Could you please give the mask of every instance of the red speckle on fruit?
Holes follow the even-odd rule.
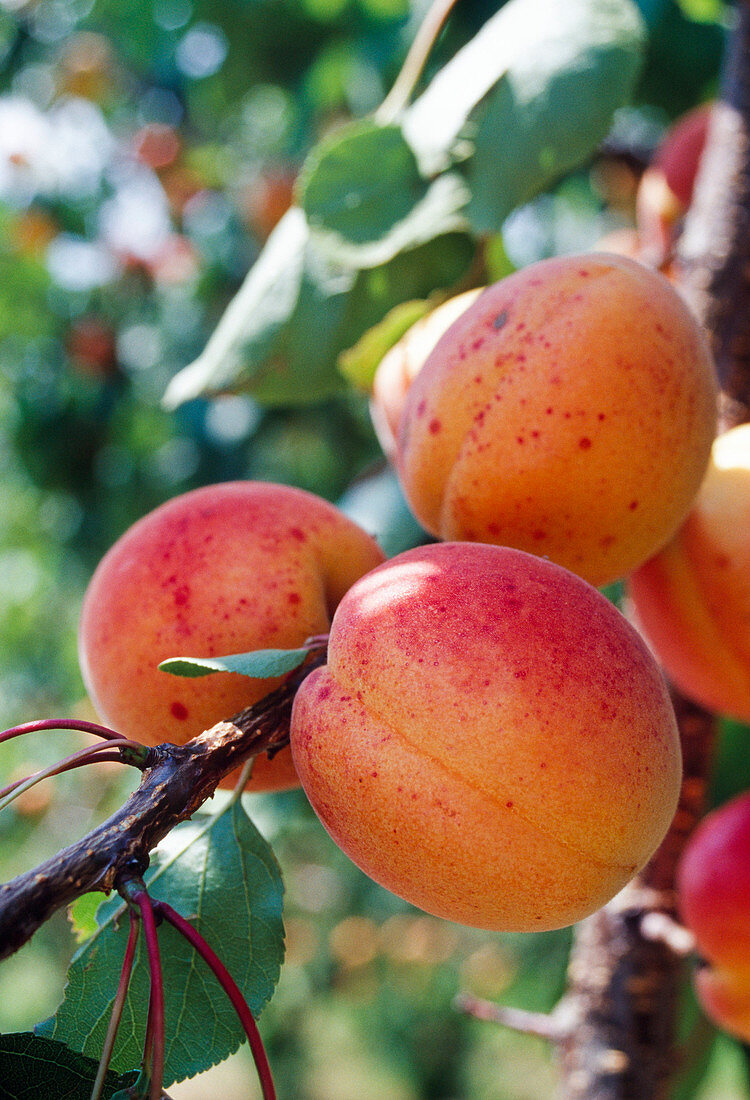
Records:
[[[587,450],[591,448],[592,443],[590,438],[586,437],[582,437],[579,441],[579,448],[583,450]]]
[[[290,530],[290,535],[298,541],[301,542],[307,542],[307,534],[298,527],[292,527]]]
[[[428,427],[431,434],[436,434],[440,432],[441,428],[441,422],[438,418],[433,418],[429,423]]]
[[[629,511],[633,511],[637,509],[639,503],[638,500],[632,500],[629,504]]]
[[[288,602],[293,605],[297,605],[301,602],[301,598],[299,594],[295,592],[288,594]]]
[[[183,606],[188,602],[190,595],[190,590],[189,586],[183,585],[176,589],[174,593],[174,601],[177,606]]]
[[[170,712],[174,718],[180,721],[184,721],[188,718],[189,712],[185,705],[178,701],[174,701],[170,707]]]
[[[423,416],[426,410],[426,402],[423,398],[418,404],[416,410],[416,416],[419,417]]]

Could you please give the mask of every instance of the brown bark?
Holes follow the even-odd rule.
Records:
[[[253,707],[244,710],[231,721],[221,722],[183,746],[163,744],[150,750],[148,765],[137,789],[114,815],[79,841],[62,850],[46,862],[0,886],[0,960],[19,949],[53,913],[90,891],[110,892],[124,875],[142,874],[149,862],[149,852],[180,822],[189,818],[215,791],[220,780],[249,757],[264,751],[275,752],[288,743],[291,706],[299,683],[325,659],[325,643],[311,650],[311,656],[283,685]]]

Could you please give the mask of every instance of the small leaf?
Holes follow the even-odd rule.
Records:
[[[2,1069],[0,1092],[4,1100],[29,1100],[40,1097],[54,1097],[63,1100],[89,1100],[98,1069],[99,1059],[85,1057],[61,1043],[29,1033],[12,1033],[0,1036],[0,1062]],[[133,1084],[139,1074],[132,1072],[120,1075],[110,1071],[107,1075],[102,1093],[104,1100],[114,1100],[115,1094]]]
[[[215,658],[181,657],[168,658],[159,664],[159,668],[174,675],[185,677],[199,677],[218,672],[238,673],[250,677],[263,679],[280,676],[298,667],[310,653],[306,647],[292,650],[275,649],[252,651],[247,653],[228,655]]]
[[[95,933],[97,926],[95,913],[103,900],[103,894],[99,892],[90,892],[79,897],[68,909],[68,918],[77,941],[81,943]]]
[[[339,368],[347,379],[360,388],[366,391],[370,390],[378,366],[383,357],[414,324],[429,312],[433,304],[428,299],[406,301],[392,308],[380,322],[364,333],[357,343],[339,356]]]
[[[157,850],[145,879],[153,898],[163,897],[184,917],[192,921],[223,961],[238,984],[254,1015],[258,1015],[273,991],[283,957],[282,883],[275,857],[238,802],[215,815],[201,815],[174,830]],[[196,1074],[229,1057],[245,1037],[232,1006],[208,968],[178,932],[164,922],[158,932],[165,986],[166,1052],[166,1084]],[[125,903],[115,895],[98,909],[99,930],[76,954],[70,968],[64,999],[55,1016],[37,1027],[37,1034],[60,1040],[81,1053],[99,1059],[118,982],[128,933]],[[111,1065],[117,1073],[138,1066],[143,1052],[149,991],[148,967],[142,935],[138,944],[134,969]]]

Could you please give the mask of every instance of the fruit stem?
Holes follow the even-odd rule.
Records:
[[[376,121],[384,125],[393,122],[405,108],[440,32],[457,0],[434,0],[429,9],[413,40],[401,69],[391,89],[375,113]]]
[[[258,1074],[262,1092],[263,1100],[276,1100],[276,1094],[269,1063],[258,1028],[248,1005],[239,988],[224,965],[199,932],[165,902],[159,901],[154,903],[154,909],[178,931],[183,935],[204,960],[212,971],[232,1004],[247,1036]]]
[[[107,1032],[104,1043],[97,1073],[90,1100],[100,1100],[124,1006],[133,966],[134,957],[140,926],[137,916],[133,909],[129,909],[130,921],[130,929],[117,991],[113,1005]]]

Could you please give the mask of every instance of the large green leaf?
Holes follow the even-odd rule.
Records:
[[[89,1100],[97,1073],[99,1060],[85,1057],[60,1043],[25,1032],[0,1035],[0,1095],[6,1100],[34,1100],[45,1097],[53,1097],[57,1100]],[[108,1100],[116,1092],[134,1083],[137,1073],[130,1073],[120,1076],[110,1071],[106,1077],[102,1092],[103,1100]]]
[[[329,258],[312,245],[304,212],[294,207],[282,218],[238,292],[226,310],[201,356],[172,379],[163,399],[169,409],[195,397],[240,388],[251,393],[260,401],[271,404],[313,402],[342,389],[342,380],[335,368],[336,355],[335,336],[356,271]]]
[[[300,201],[317,240],[339,260],[357,267],[373,267],[387,262],[399,253],[451,231],[464,228],[466,223],[461,211],[470,197],[466,185],[456,173],[448,173],[430,182],[421,175],[414,153],[397,125],[382,126],[368,119],[346,127],[313,151],[300,177]]]
[[[224,962],[256,1015],[271,996],[283,959],[282,883],[275,857],[238,802],[217,815],[201,816],[174,831],[156,853],[145,879],[153,896],[169,902],[181,915],[191,920]],[[190,946],[171,926],[163,923],[158,931],[165,986],[166,1052],[166,1084],[193,1075],[227,1058],[245,1037],[232,1007],[210,971]],[[79,949],[70,967],[64,999],[55,1016],[38,1027],[38,1034],[63,1042],[86,1056],[99,1059],[127,941],[128,925],[124,902],[113,896],[98,909],[99,931]],[[144,1045],[149,983],[144,936],[140,936],[131,984],[112,1061],[112,1070],[122,1072],[139,1067]]]
[[[498,207],[506,211],[587,154],[602,137],[613,110],[627,98],[640,64],[645,34],[640,14],[630,0],[510,0],[440,72],[402,118],[403,133],[416,155],[423,173],[444,170],[459,149],[459,140],[481,104],[485,111],[478,133],[473,136],[475,150],[469,182],[483,193],[472,204],[473,221],[485,229],[485,221],[476,216],[488,201],[486,194],[494,187],[499,192]]]
[[[396,305],[405,300],[428,297],[433,291],[448,289],[465,274],[475,251],[469,234],[453,232],[399,253],[386,263],[360,270],[335,263],[310,236],[303,211],[295,210],[286,215],[224,315],[201,357],[174,377],[164,398],[169,406],[228,389],[249,391],[258,401],[271,405],[306,405],[342,390],[346,384],[338,369],[338,357]]]
[[[540,193],[566,172],[585,162],[609,131],[615,110],[629,100],[642,62],[642,29],[637,13],[628,0],[568,0],[563,4],[550,0],[522,0],[536,29],[534,44],[521,52],[494,90],[481,115],[474,142],[475,150],[467,171],[472,193],[468,214],[477,232],[494,231],[514,208]]]

